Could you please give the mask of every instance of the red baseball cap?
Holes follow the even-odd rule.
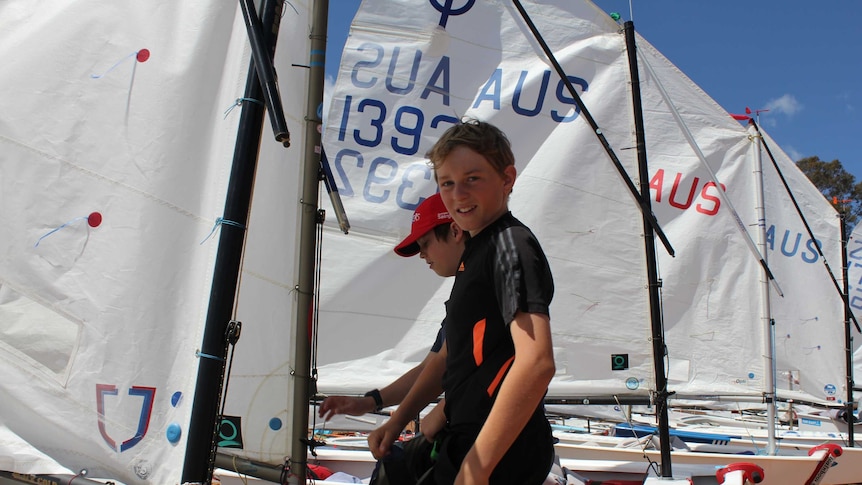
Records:
[[[416,241],[427,232],[442,224],[450,224],[453,220],[442,201],[439,193],[435,193],[423,201],[416,209],[413,214],[411,230],[410,234],[399,244],[393,250],[401,256],[408,257],[415,255],[419,252],[419,247]]]

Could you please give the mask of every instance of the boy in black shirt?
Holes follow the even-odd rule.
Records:
[[[446,396],[445,413],[447,420],[438,449],[432,477],[422,477],[421,485],[484,484],[539,485],[547,478],[554,459],[553,437],[541,403],[555,369],[548,311],[554,290],[549,264],[535,236],[508,211],[508,200],[517,174],[508,138],[492,124],[471,120],[450,127],[427,154],[433,166],[443,202],[457,225],[471,236],[466,245],[447,306],[446,344],[440,353],[446,355],[445,376],[432,376],[424,370],[391,420],[369,436],[369,445],[376,458],[385,457],[403,424],[442,389]]]
[[[549,309],[554,287],[548,262],[535,236],[508,211],[508,201],[516,176],[514,156],[505,134],[489,123],[469,119],[450,128],[428,152],[444,203],[457,224],[472,236],[466,246],[447,307],[447,362],[443,385],[446,395],[447,428],[434,472],[437,484],[485,483],[529,485],[543,483],[553,462],[553,441],[549,424],[544,416],[542,400],[555,370],[549,318]]]

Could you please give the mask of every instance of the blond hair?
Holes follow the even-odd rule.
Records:
[[[498,128],[492,124],[474,119],[464,119],[447,130],[426,154],[430,164],[435,171],[440,167],[447,156],[456,148],[460,146],[465,146],[482,155],[491,165],[494,169],[502,175],[506,166],[515,166],[515,160],[508,137]]]

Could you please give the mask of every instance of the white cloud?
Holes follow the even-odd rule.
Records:
[[[846,113],[853,114],[856,110],[856,106],[852,103],[853,97],[850,92],[845,91],[836,95],[836,99],[840,102],[843,103],[844,107]]]
[[[781,147],[784,151],[793,161],[797,161],[804,158],[803,154],[792,146],[787,145]]]
[[[771,112],[784,114],[791,117],[795,114],[803,109],[802,105],[792,94],[786,94],[778,98],[767,101],[766,106]]]

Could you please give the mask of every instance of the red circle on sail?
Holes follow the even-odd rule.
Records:
[[[98,212],[93,212],[87,217],[88,225],[92,227],[97,227],[101,224],[102,220],[102,215]]]
[[[150,51],[147,49],[142,49],[137,52],[136,58],[138,62],[145,62],[149,59],[150,55]]]

